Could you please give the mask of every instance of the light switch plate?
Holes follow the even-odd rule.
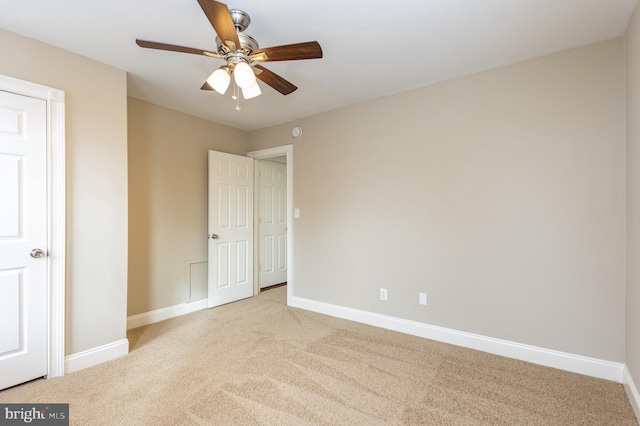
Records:
[[[294,211],[294,218],[300,218],[300,210],[299,208],[295,208]]]
[[[427,294],[425,293],[419,293],[419,304],[422,305],[427,305]]]

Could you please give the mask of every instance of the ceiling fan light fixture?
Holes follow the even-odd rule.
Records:
[[[224,69],[220,68],[213,72],[209,78],[207,79],[207,83],[212,87],[213,87],[215,91],[223,95],[226,91],[230,83],[230,77],[228,72]]]
[[[254,73],[252,69],[246,62],[241,62],[236,64],[233,72],[235,81],[238,86],[243,89],[248,88],[256,84],[256,78]]]
[[[252,21],[247,13],[236,9],[229,9],[226,4],[213,0],[197,0],[216,34],[215,40],[217,48],[215,52],[195,48],[136,39],[136,44],[143,48],[200,55],[223,60],[227,63],[213,72],[202,86],[200,90],[213,91],[224,95],[233,79],[233,100],[237,102],[236,109],[240,110],[240,88],[245,99],[250,99],[261,95],[261,89],[257,83],[257,78],[263,83],[284,95],[288,95],[298,89],[294,84],[254,62],[272,62],[323,58],[321,45],[316,41],[305,42],[269,47],[260,49],[257,40],[243,32]]]
[[[242,88],[242,91],[244,99],[249,99],[254,98],[260,95],[261,95],[261,90],[257,82],[257,80],[253,85],[247,88]]]

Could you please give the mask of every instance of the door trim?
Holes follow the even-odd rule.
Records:
[[[66,254],[65,250],[66,232],[65,125],[65,95],[64,91],[6,76],[0,75],[0,90],[46,101],[47,117],[47,270],[48,308],[47,322],[48,346],[48,369],[47,378],[64,376],[65,332],[65,268]]]
[[[292,300],[294,284],[293,239],[294,232],[293,211],[293,145],[285,145],[283,146],[260,150],[250,152],[246,155],[256,160],[261,160],[279,156],[286,155],[287,185],[287,241],[287,304],[290,305]],[[259,294],[259,267],[257,263],[260,257],[256,254],[257,246],[259,243],[257,234],[258,230],[257,222],[259,215],[254,215],[254,295]],[[254,182],[257,177],[255,171],[258,168],[254,168]],[[254,184],[254,192],[258,186]]]

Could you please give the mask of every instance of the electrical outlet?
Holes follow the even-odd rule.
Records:
[[[380,288],[380,300],[385,301],[387,301],[387,289],[385,288]]]
[[[427,294],[425,293],[419,293],[419,304],[422,305],[427,305]]]

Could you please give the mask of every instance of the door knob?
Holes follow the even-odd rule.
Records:
[[[217,239],[220,237],[216,234],[210,234],[209,238],[210,237],[212,239]]]
[[[37,249],[33,249],[30,253],[30,256],[33,258],[40,258],[45,257],[45,253],[43,250],[36,248]]]

